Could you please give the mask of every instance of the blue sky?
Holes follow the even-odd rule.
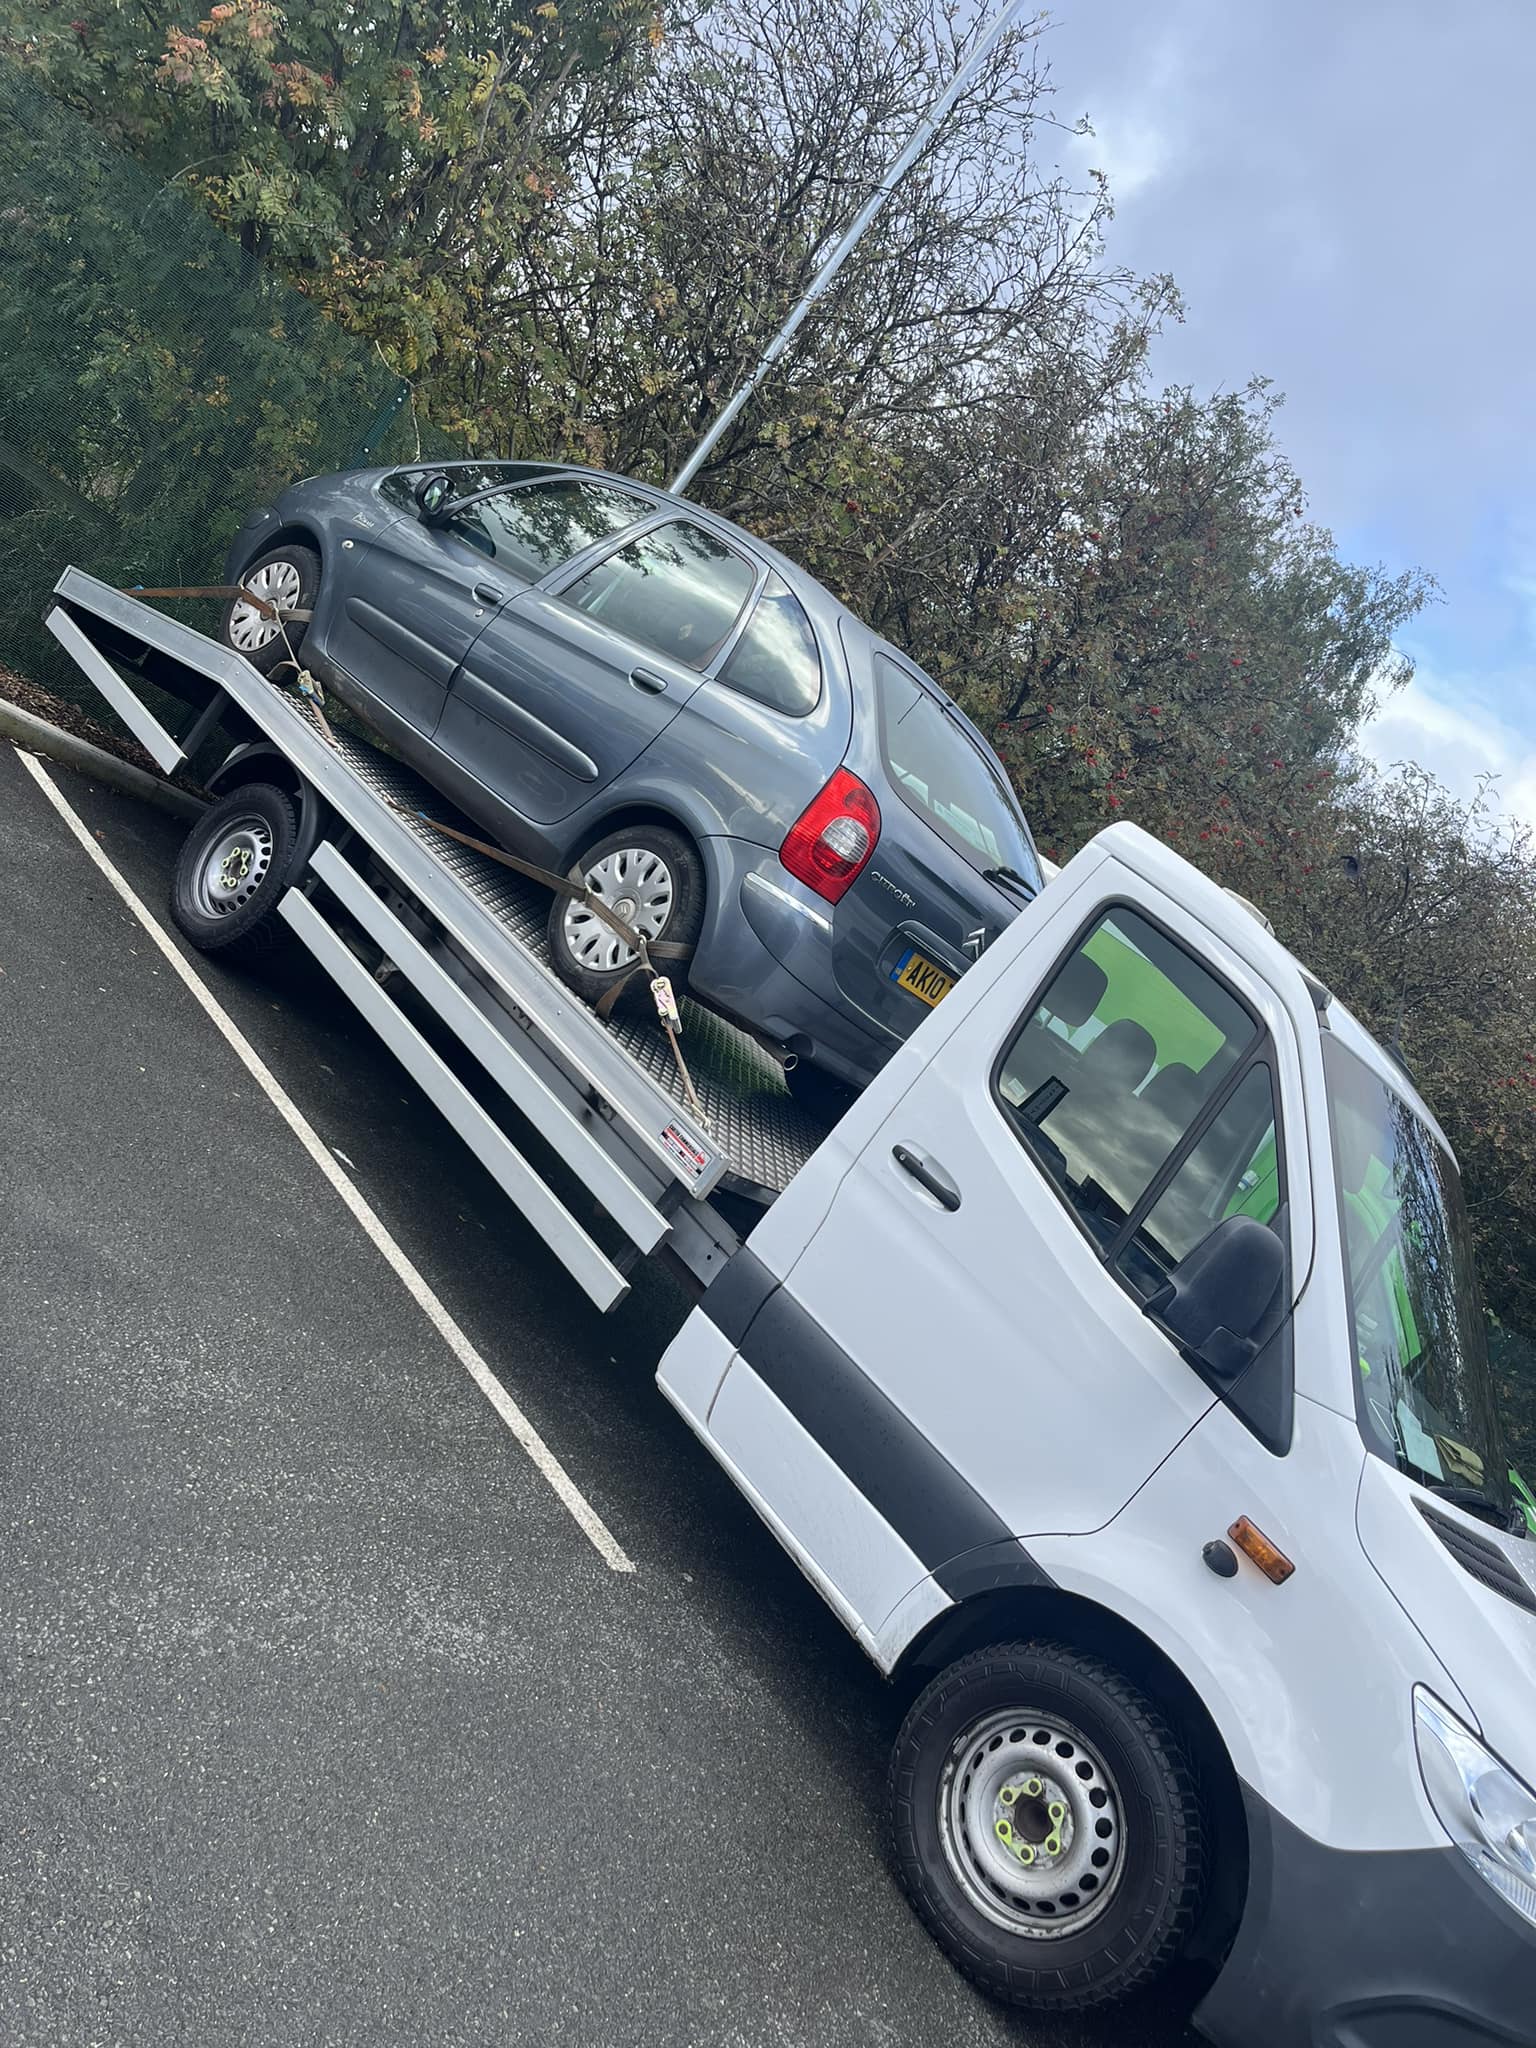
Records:
[[[1160,379],[1230,389],[1263,372],[1287,395],[1279,433],[1321,519],[1349,558],[1430,570],[1443,596],[1403,637],[1419,672],[1365,736],[1378,760],[1418,759],[1465,792],[1481,768],[1497,770],[1505,808],[1536,821],[1536,0],[1331,0],[1061,0],[1043,40],[1064,121],[1088,114],[1095,137],[1050,144],[1064,168],[1102,167],[1116,199],[1110,252],[1141,271],[1171,271],[1187,299],[1187,319],[1160,343],[1153,366]]]

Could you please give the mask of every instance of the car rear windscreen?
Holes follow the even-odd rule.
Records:
[[[891,781],[907,805],[978,868],[1007,867],[1039,886],[1037,861],[1018,806],[996,769],[939,701],[890,658],[876,654],[874,663],[879,700],[882,751]]]

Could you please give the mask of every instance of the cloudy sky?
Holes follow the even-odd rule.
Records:
[[[1536,820],[1536,0],[1057,0],[1046,39],[1061,117],[1090,116],[1093,141],[1060,146],[1063,166],[1104,168],[1116,199],[1111,251],[1140,270],[1173,272],[1189,315],[1162,343],[1154,367],[1163,379],[1231,389],[1262,371],[1287,395],[1280,436],[1346,557],[1432,571],[1444,596],[1404,637],[1418,674],[1367,735],[1378,759],[1419,759],[1465,790],[1481,767],[1499,770],[1505,807]]]

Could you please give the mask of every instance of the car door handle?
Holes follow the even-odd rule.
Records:
[[[667,679],[643,668],[637,668],[631,671],[629,680],[634,687],[647,694],[658,695],[663,693],[668,689]]]
[[[954,1213],[961,1205],[962,1196],[958,1187],[943,1168],[936,1161],[903,1144],[897,1144],[891,1153],[896,1164],[947,1210]]]
[[[476,583],[473,587],[473,593],[477,600],[488,605],[499,605],[505,601],[507,593],[499,587],[488,583]]]

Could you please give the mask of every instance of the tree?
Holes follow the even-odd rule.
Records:
[[[400,388],[369,345],[347,334],[267,270],[247,278],[239,250],[177,193],[169,194],[11,67],[0,62],[0,361],[0,547],[8,571],[0,593],[0,646],[9,662],[36,661],[52,643],[39,624],[46,593],[67,561],[122,583],[202,582],[217,574],[226,542],[246,512],[296,474],[347,463]]]
[[[1103,822],[1128,812],[1208,863],[1314,831],[1319,799],[1378,694],[1396,688],[1410,672],[1393,645],[1433,587],[1419,574],[1393,576],[1341,562],[1329,533],[1307,520],[1301,486],[1274,441],[1275,397],[1261,384],[1202,402],[1186,389],[1133,397],[1090,433],[1063,471],[1058,518],[1010,568],[1011,538],[1001,532],[991,578],[1015,583],[1018,630],[1012,646],[998,649],[987,684],[998,736],[1051,842],[1070,846]]]
[[[408,374],[479,345],[482,301],[512,259],[552,174],[609,92],[649,58],[658,18],[647,0],[397,0],[381,14],[333,0],[282,8],[273,0],[219,0],[199,17],[173,0],[142,0],[130,10],[107,0],[0,0],[0,48],[168,184],[184,185],[249,254],[291,275],[333,318],[379,342],[394,368]]]

